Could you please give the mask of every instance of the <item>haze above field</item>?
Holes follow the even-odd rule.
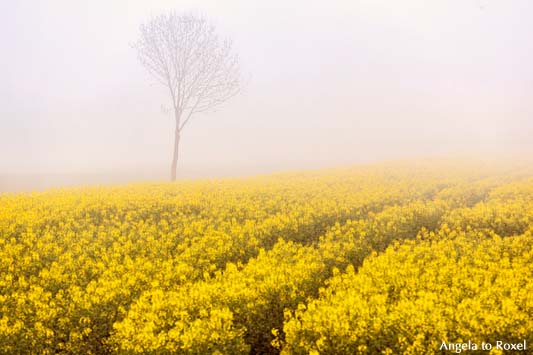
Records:
[[[233,39],[241,59],[244,76],[250,76],[244,92],[212,114],[197,116],[182,135],[179,175],[184,178],[239,175],[419,156],[476,155],[525,155],[533,153],[533,44],[531,40],[533,4],[530,0],[408,0],[402,1],[368,0],[330,2],[316,1],[211,1],[16,1],[0,3],[0,191],[25,189],[62,184],[116,182],[144,179],[166,179],[171,157],[173,125],[172,115],[163,113],[160,105],[170,106],[167,92],[146,74],[130,44],[137,39],[139,24],[166,10],[197,11],[214,20],[219,33]]]

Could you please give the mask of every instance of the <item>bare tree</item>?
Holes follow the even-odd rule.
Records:
[[[168,88],[174,112],[175,123],[174,146],[171,168],[171,180],[175,181],[176,177],[180,138],[184,128],[195,114],[212,110],[219,105],[238,93],[240,89],[240,72],[238,56],[234,53],[231,40],[221,38],[216,34],[214,25],[203,17],[189,13],[179,14],[175,12],[160,15],[141,25],[139,38],[133,46],[137,51],[139,59],[143,65],[158,82]]]

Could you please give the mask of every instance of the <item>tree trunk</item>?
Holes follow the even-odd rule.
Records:
[[[174,150],[171,167],[171,181],[175,181],[176,179],[177,170],[178,156],[179,151],[180,133],[178,126],[177,126],[175,131],[174,144]]]

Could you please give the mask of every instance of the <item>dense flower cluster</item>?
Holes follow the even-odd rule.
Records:
[[[527,170],[427,163],[423,164],[393,164],[244,179],[49,190],[49,192],[0,196],[0,354],[278,354],[387,354],[438,353],[441,342],[523,340],[533,343],[533,268],[533,183]]]

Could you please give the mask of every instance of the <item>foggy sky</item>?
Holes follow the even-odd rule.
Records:
[[[146,73],[130,44],[137,39],[139,24],[167,9],[201,12],[214,21],[220,34],[232,38],[241,58],[243,74],[249,78],[244,92],[211,114],[196,116],[183,133],[179,164],[184,171],[200,171],[209,174],[264,171],[354,163],[364,161],[435,155],[490,154],[533,154],[533,2],[528,0],[448,0],[256,1],[49,1],[6,1],[0,3],[0,174],[98,173],[103,172],[159,172],[165,177],[171,160],[173,117],[161,111],[161,104],[170,107],[169,94]]]

